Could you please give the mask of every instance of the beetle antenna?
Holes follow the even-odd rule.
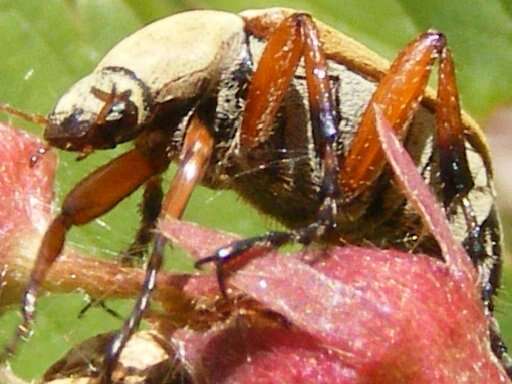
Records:
[[[17,117],[29,122],[42,126],[47,126],[48,120],[45,116],[38,114],[32,113],[28,113],[20,110],[8,104],[4,103],[0,103],[0,112],[3,112],[11,116]],[[29,165],[32,169],[47,152],[48,152],[49,146],[47,145],[42,145],[36,149],[29,159]]]
[[[26,121],[39,125],[47,125],[48,120],[45,116],[38,114],[32,113],[28,113],[15,108],[8,104],[0,103],[0,111],[10,115],[18,117]]]

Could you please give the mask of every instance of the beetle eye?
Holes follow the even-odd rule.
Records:
[[[91,88],[91,92],[95,97],[104,102],[104,104],[97,116],[96,123],[101,124],[110,121],[121,120],[126,109],[126,102],[130,100],[131,92],[129,89],[118,94],[114,83],[110,92],[106,92],[98,88],[94,87]]]
[[[112,104],[110,109],[106,115],[105,120],[108,121],[113,121],[121,119],[123,116],[123,114],[126,109],[126,103],[125,101],[121,101],[113,104]]]

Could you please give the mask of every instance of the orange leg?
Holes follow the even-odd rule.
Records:
[[[198,261],[196,267],[212,262],[216,264],[217,277],[221,291],[226,296],[223,273],[223,265],[255,245],[270,246],[279,246],[291,241],[296,241],[305,244],[321,236],[334,225],[339,194],[337,178],[339,168],[335,145],[338,134],[338,117],[332,95],[327,69],[327,63],[322,50],[316,26],[307,14],[294,14],[283,21],[270,37],[251,81],[241,129],[241,152],[248,151],[269,138],[275,115],[284,97],[301,58],[304,58],[310,115],[316,148],[324,165],[324,174],[320,193],[322,201],[318,214],[318,220],[305,227],[287,232],[270,232],[264,235],[237,241],[220,249],[213,255]]]
[[[443,203],[446,209],[456,196],[465,196],[474,186],[474,181],[470,172],[468,162],[466,155],[464,134],[460,111],[458,92],[456,86],[454,66],[452,57],[449,50],[446,48],[441,51],[438,85],[439,83],[438,98],[436,108],[436,138],[439,148],[441,175],[444,191],[443,195],[444,199]]]
[[[301,58],[303,49],[303,36],[301,31],[304,20],[311,20],[307,15],[293,15],[282,22],[271,36],[267,43],[257,68],[252,77],[247,96],[245,109],[241,129],[240,150],[248,152],[260,143],[265,142],[272,132],[272,123],[284,97]]]
[[[333,216],[336,208],[334,200],[338,197],[338,186],[335,179],[338,168],[338,161],[334,147],[338,133],[338,120],[331,92],[327,69],[327,63],[321,47],[317,28],[309,15],[303,14],[294,14],[283,21],[271,35],[266,45],[257,68],[252,78],[248,93],[241,129],[240,151],[248,152],[260,143],[266,141],[271,133],[272,123],[291,82],[301,58],[304,57],[311,120],[313,129],[315,145],[325,166],[324,182],[322,188],[322,198],[327,198],[321,210],[333,211],[325,214]]]
[[[404,49],[394,61],[388,73],[381,81],[363,115],[359,127],[340,169],[339,179],[344,199],[350,201],[367,189],[381,173],[385,160],[375,129],[375,117],[372,104],[379,105],[385,117],[392,125],[399,137],[403,137],[407,134],[408,123],[416,111],[425,90],[434,60],[439,57],[440,62],[436,119],[436,136],[439,147],[441,172],[445,207],[449,204],[455,196],[467,193],[473,186],[473,180],[468,165],[466,155],[452,58],[443,35],[433,30],[421,35]]]
[[[132,267],[139,266],[143,262],[143,258],[153,237],[153,233],[161,208],[161,204],[163,196],[161,184],[162,181],[160,175],[151,178],[145,184],[143,198],[141,205],[141,223],[133,241],[127,249],[120,254],[119,261],[124,267]],[[80,311],[77,318],[82,318],[91,307],[100,307],[112,316],[119,319],[124,319],[117,313],[108,307],[105,301],[101,299],[90,298],[87,303]]]
[[[204,122],[195,115],[190,122],[180,156],[178,170],[166,195],[164,200],[160,217],[181,218],[193,190],[201,180],[208,164],[214,145],[213,140]],[[116,363],[124,346],[140,323],[143,315],[149,304],[151,294],[155,287],[156,277],[162,263],[164,250],[167,240],[163,235],[156,233],[153,251],[148,261],[145,278],[140,294],[130,316],[125,322],[121,330],[110,342],[105,355],[101,382],[106,384],[111,382],[111,376]]]
[[[388,74],[384,77],[374,94],[365,112],[352,145],[340,171],[339,179],[344,197],[349,201],[365,190],[379,175],[385,162],[379,141],[376,136],[375,125],[374,102],[382,109],[384,117],[393,127],[398,135],[402,137],[406,135],[408,122],[415,113],[426,86],[433,62],[437,57],[439,61],[438,93],[435,113],[436,121],[436,141],[439,158],[440,177],[442,182],[443,202],[449,216],[451,204],[460,203],[465,216],[467,228],[467,236],[464,242],[465,249],[476,266],[490,260],[495,262],[491,274],[499,274],[499,251],[489,254],[485,246],[485,223],[479,224],[467,195],[475,185],[468,163],[453,61],[444,36],[437,32],[429,31],[419,37],[402,51],[392,65]],[[491,317],[490,328],[492,350],[501,361],[508,374],[512,378],[512,363],[494,320]],[[497,286],[489,281],[482,288],[482,298],[484,306],[492,314],[493,306],[492,297]]]
[[[85,224],[100,216],[110,210],[121,200],[130,194],[152,176],[161,172],[167,165],[167,161],[152,162],[137,149],[133,149],[108,163],[100,168],[80,182],[66,197],[63,203],[61,212],[51,223],[44,236],[22,300],[22,321],[18,328],[15,336],[2,355],[2,360],[15,351],[16,346],[21,337],[29,335],[35,312],[36,299],[39,288],[49,269],[61,253],[67,233],[71,226]]]
[[[375,129],[375,117],[373,105],[379,105],[386,120],[390,123],[400,138],[406,135],[409,121],[416,111],[425,90],[434,60],[439,58],[439,72],[437,101],[435,114],[436,118],[436,140],[439,157],[439,163],[444,205],[447,210],[454,200],[461,202],[468,228],[468,235],[465,243],[466,249],[474,261],[478,263],[487,258],[487,252],[483,246],[481,226],[477,223],[476,216],[466,195],[475,185],[467,160],[464,135],[455,77],[453,60],[443,35],[433,30],[421,35],[401,52],[392,65],[388,73],[381,81],[362,117],[361,123],[346,157],[342,163],[339,175],[339,181],[345,201],[350,201],[368,188],[380,174],[386,162]]]

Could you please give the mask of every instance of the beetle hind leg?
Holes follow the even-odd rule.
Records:
[[[440,57],[438,88],[438,98],[436,106],[436,140],[438,145],[440,176],[442,182],[443,202],[449,216],[460,205],[467,226],[467,235],[463,245],[475,265],[483,275],[482,298],[489,320],[489,329],[492,349],[494,353],[501,362],[509,377],[512,377],[512,360],[508,354],[507,347],[502,339],[498,324],[493,315],[494,306],[493,297],[499,287],[499,278],[501,267],[501,252],[499,245],[501,241],[501,237],[495,212],[491,212],[486,220],[480,223],[477,213],[471,203],[469,195],[475,184],[466,153],[465,142],[453,62],[449,49],[445,47],[442,51]]]
[[[483,271],[482,300],[490,322],[491,348],[502,363],[509,376],[512,377],[512,364],[492,313],[493,307],[492,299],[499,284],[498,279],[493,277],[499,275],[500,263],[500,250],[490,248],[487,244],[500,244],[499,233],[493,233],[488,237],[489,227],[477,217],[477,213],[471,203],[469,194],[475,188],[475,181],[468,159],[452,56],[443,35],[435,31],[428,31],[407,46],[392,64],[388,73],[381,81],[364,113],[357,133],[341,166],[340,181],[344,198],[351,199],[358,195],[375,180],[384,164],[383,157],[379,142],[375,134],[375,120],[372,105],[376,104],[380,105],[384,115],[400,137],[406,136],[408,120],[416,110],[426,87],[428,78],[434,60],[439,59],[439,72],[437,100],[435,110],[435,141],[441,185],[440,192],[442,202],[449,216],[458,210],[464,217],[467,235],[463,245],[476,267]],[[489,231],[495,232],[492,222]],[[494,222],[495,228],[500,226]]]

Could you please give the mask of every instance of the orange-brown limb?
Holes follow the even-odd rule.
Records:
[[[336,212],[336,200],[339,196],[339,188],[336,178],[339,167],[338,159],[336,153],[341,148],[335,148],[339,132],[338,128],[339,118],[332,95],[326,58],[322,49],[317,28],[310,18],[306,18],[303,23],[302,32],[304,40],[304,57],[310,116],[315,146],[324,166],[324,173],[321,191],[324,201],[319,213],[319,219],[328,225],[333,223]]]
[[[304,53],[306,80],[310,110],[310,117],[315,137],[315,144],[321,155],[326,142],[333,142],[337,134],[338,128],[337,114],[335,109],[328,72],[327,62],[320,43],[317,29],[311,19],[307,18],[303,23]]]
[[[317,28],[309,16],[302,14],[294,14],[283,21],[270,37],[261,59],[260,63],[253,77],[259,78],[260,71],[270,71],[264,75],[269,78],[281,76],[276,83],[282,85],[280,97],[284,96],[299,59],[303,56],[304,60],[310,115],[315,144],[323,164],[323,178],[320,192],[322,201],[316,220],[307,226],[290,231],[275,231],[234,242],[217,250],[213,255],[202,259],[196,262],[195,266],[200,267],[207,263],[215,263],[219,287],[224,296],[226,296],[223,267],[228,262],[235,259],[247,250],[255,246],[265,246],[278,247],[292,241],[306,244],[322,236],[335,225],[335,220],[339,190],[337,182],[337,175],[339,167],[335,147],[338,135],[338,116],[332,96],[331,87],[327,71],[327,63],[319,40]],[[290,37],[290,41],[294,41],[294,47],[303,46],[298,52],[301,56],[297,57],[293,62],[288,62],[286,70],[280,67],[267,67],[267,61],[271,60],[276,48],[273,44],[281,39],[281,35],[285,30],[299,35],[300,39]],[[259,110],[264,116],[253,115],[248,118],[244,117],[244,122],[264,121],[268,123],[272,121],[277,110],[275,106],[271,106],[266,109]],[[274,100],[275,91],[272,87],[272,82],[268,82],[265,87],[258,89],[258,94],[253,96],[259,100]],[[263,135],[267,138],[266,127],[251,126],[251,132],[256,133],[252,137],[254,145]],[[246,110],[245,113],[255,113],[255,110]],[[293,49],[285,44],[288,49]]]
[[[287,18],[281,23],[269,38],[255,72],[252,77],[247,96],[240,137],[240,150],[249,151],[257,145],[267,140],[271,133],[274,118],[288,89],[289,85],[301,58],[303,49],[303,38],[301,25],[308,16],[299,14]]]
[[[160,217],[180,218],[188,202],[193,190],[201,180],[206,170],[214,146],[214,142],[205,123],[194,114],[189,124],[179,160],[178,169],[164,200]],[[155,287],[156,277],[162,263],[164,250],[167,240],[163,235],[156,233],[153,251],[148,261],[145,278],[140,294],[130,316],[125,322],[121,330],[110,342],[105,355],[103,370],[100,383],[106,384],[111,382],[111,375],[124,346],[138,326],[149,304],[151,294]]]
[[[85,224],[100,216],[111,209],[121,200],[130,194],[152,176],[161,172],[163,165],[152,162],[137,149],[133,149],[103,166],[82,180],[65,198],[60,214],[52,221],[43,238],[25,291],[22,300],[22,322],[18,327],[16,335],[5,351],[1,358],[6,358],[9,354],[13,353],[20,338],[29,334],[35,313],[35,306],[38,290],[48,271],[60,254],[62,250],[66,235],[71,226]]]
[[[436,31],[428,31],[420,36],[406,47],[393,62],[387,74],[380,82],[362,117],[361,122],[340,170],[339,181],[346,200],[351,200],[366,189],[379,175],[385,163],[385,159],[376,135],[374,111],[372,105],[379,105],[387,121],[391,123],[399,137],[404,137],[407,131],[408,123],[416,111],[425,90],[434,60],[440,56],[440,80],[438,86],[438,105],[441,106],[446,102],[437,118],[436,134],[440,141],[440,152],[446,154],[449,147],[457,142],[458,158],[465,159],[464,140],[461,133],[460,110],[457,99],[452,97],[457,94],[453,70],[450,70],[453,61],[446,48],[446,38]],[[441,173],[449,174],[448,168],[453,165],[452,160],[448,160],[449,164],[441,167]],[[467,167],[461,171],[472,177]],[[454,196],[448,193],[448,198]]]
[[[456,86],[455,73],[453,60],[449,48],[444,48],[441,53],[439,70],[438,91],[438,98],[436,106],[436,140],[439,147],[439,156],[441,175],[441,179],[443,183],[443,202],[446,209],[456,196],[465,196],[474,186],[474,181],[469,167],[466,152],[463,126],[461,117],[458,93]]]
[[[338,118],[333,100],[328,73],[327,62],[322,49],[316,26],[309,15],[298,13],[287,17],[270,36],[252,78],[247,97],[247,102],[241,128],[241,151],[248,151],[255,146],[269,138],[275,116],[288,89],[301,58],[304,57],[305,68],[311,119],[315,145],[325,166],[322,190],[323,197],[335,198],[338,192],[336,178],[338,163],[334,147],[338,134]]]
[[[61,216],[67,217],[74,226],[84,224],[112,209],[117,203],[131,193],[150,178],[165,169],[168,163],[165,159],[160,162],[152,162],[139,150],[135,148],[101,167],[78,184],[66,197],[63,204]]]
[[[179,159],[179,164],[177,172],[166,195],[163,203],[161,217],[180,218],[187,204],[193,190],[201,180],[207,167],[213,149],[214,143],[213,138],[205,124],[199,117],[194,116],[191,121],[187,132]]]

